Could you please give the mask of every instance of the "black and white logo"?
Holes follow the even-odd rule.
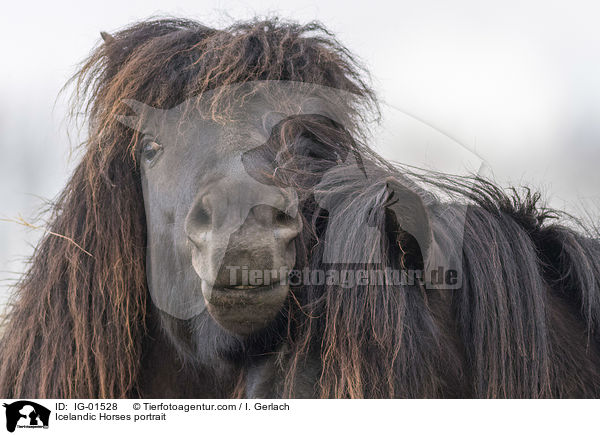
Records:
[[[24,428],[28,429],[35,428],[48,428],[50,415],[51,411],[43,406],[31,401],[21,400],[8,404],[4,404],[6,416],[6,429],[10,432],[14,432],[16,428]]]

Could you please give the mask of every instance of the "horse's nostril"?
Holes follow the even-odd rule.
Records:
[[[210,200],[206,194],[205,196],[194,205],[186,217],[185,226],[185,230],[187,234],[195,243],[206,242],[213,220]]]
[[[191,217],[193,221],[194,227],[201,228],[210,226],[212,222],[212,202],[209,194],[202,197],[198,202],[194,208]]]
[[[210,226],[212,220],[211,217],[210,211],[203,207],[198,207],[198,208],[195,212],[193,218],[195,222],[195,224],[199,227],[206,227]]]
[[[293,224],[294,220],[294,218],[285,212],[280,210],[276,210],[275,212],[274,219],[274,223],[277,225],[284,226],[288,226]]]
[[[260,224],[266,228],[278,229],[285,228],[292,228],[296,226],[295,219],[294,217],[279,208],[272,206],[261,204],[262,205],[257,205],[252,208],[252,215]]]

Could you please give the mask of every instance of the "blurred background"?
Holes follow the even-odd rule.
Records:
[[[389,159],[431,169],[462,174],[485,171],[503,185],[531,185],[542,191],[550,205],[596,222],[600,213],[600,82],[600,3],[593,1],[524,1],[482,2],[474,0],[436,1],[397,0],[388,2],[287,0],[219,1],[124,1],[105,0],[87,4],[81,1],[11,2],[4,5],[0,22],[0,292],[0,307],[9,294],[11,285],[18,277],[44,228],[31,229],[14,222],[20,219],[31,220],[61,189],[77,161],[77,153],[69,153],[81,139],[76,130],[66,122],[68,92],[57,100],[58,92],[93,47],[100,43],[99,30],[113,31],[135,21],[153,16],[166,15],[194,18],[213,26],[225,26],[233,21],[271,14],[303,22],[316,19],[324,23],[368,67],[383,106],[382,124],[373,127],[372,145]]]

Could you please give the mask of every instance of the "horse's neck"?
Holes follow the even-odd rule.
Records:
[[[273,398],[282,397],[284,389],[286,350],[285,345],[267,355],[246,360],[242,371],[239,364],[221,360],[212,366],[200,367],[182,363],[169,340],[160,331],[156,330],[146,338],[146,347],[138,383],[137,396],[145,398],[229,398],[238,396],[248,398]],[[315,389],[320,371],[320,359],[315,356],[305,360],[293,383],[293,396],[297,398],[312,398],[317,396]]]
[[[136,395],[140,397],[151,398],[219,398],[232,397],[239,373],[239,369],[225,361],[221,364],[216,364],[211,367],[200,367],[190,363],[186,364],[179,357],[175,348],[154,322],[150,321],[148,328],[148,334],[145,338],[144,348]]]
[[[244,397],[251,399],[264,398],[286,398],[285,386],[286,372],[291,356],[286,345],[282,345],[277,352],[254,360],[247,366],[244,381]],[[321,360],[317,354],[313,353],[300,361],[301,366],[293,380],[290,387],[293,398],[315,398],[319,397],[317,386],[321,371]]]

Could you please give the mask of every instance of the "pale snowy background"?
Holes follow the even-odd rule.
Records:
[[[172,15],[196,18],[210,25],[221,25],[257,15],[276,14],[301,21],[319,19],[370,67],[379,96],[390,105],[384,107],[384,123],[374,138],[374,146],[390,159],[426,167],[460,173],[477,169],[482,159],[501,183],[532,184],[545,191],[551,205],[582,215],[582,206],[594,213],[600,212],[600,176],[597,167],[600,157],[600,32],[597,24],[600,8],[595,1],[505,1],[501,2],[402,0],[385,3],[357,1],[122,1],[104,0],[86,4],[78,1],[14,2],[4,5],[0,23],[0,209],[1,219],[31,218],[42,205],[44,198],[52,198],[60,191],[76,161],[76,155],[69,160],[65,98],[55,101],[58,91],[93,46],[99,43],[99,30],[111,31],[152,15]],[[8,293],[11,280],[16,278],[41,231],[28,231],[16,224],[0,220],[0,305]]]

